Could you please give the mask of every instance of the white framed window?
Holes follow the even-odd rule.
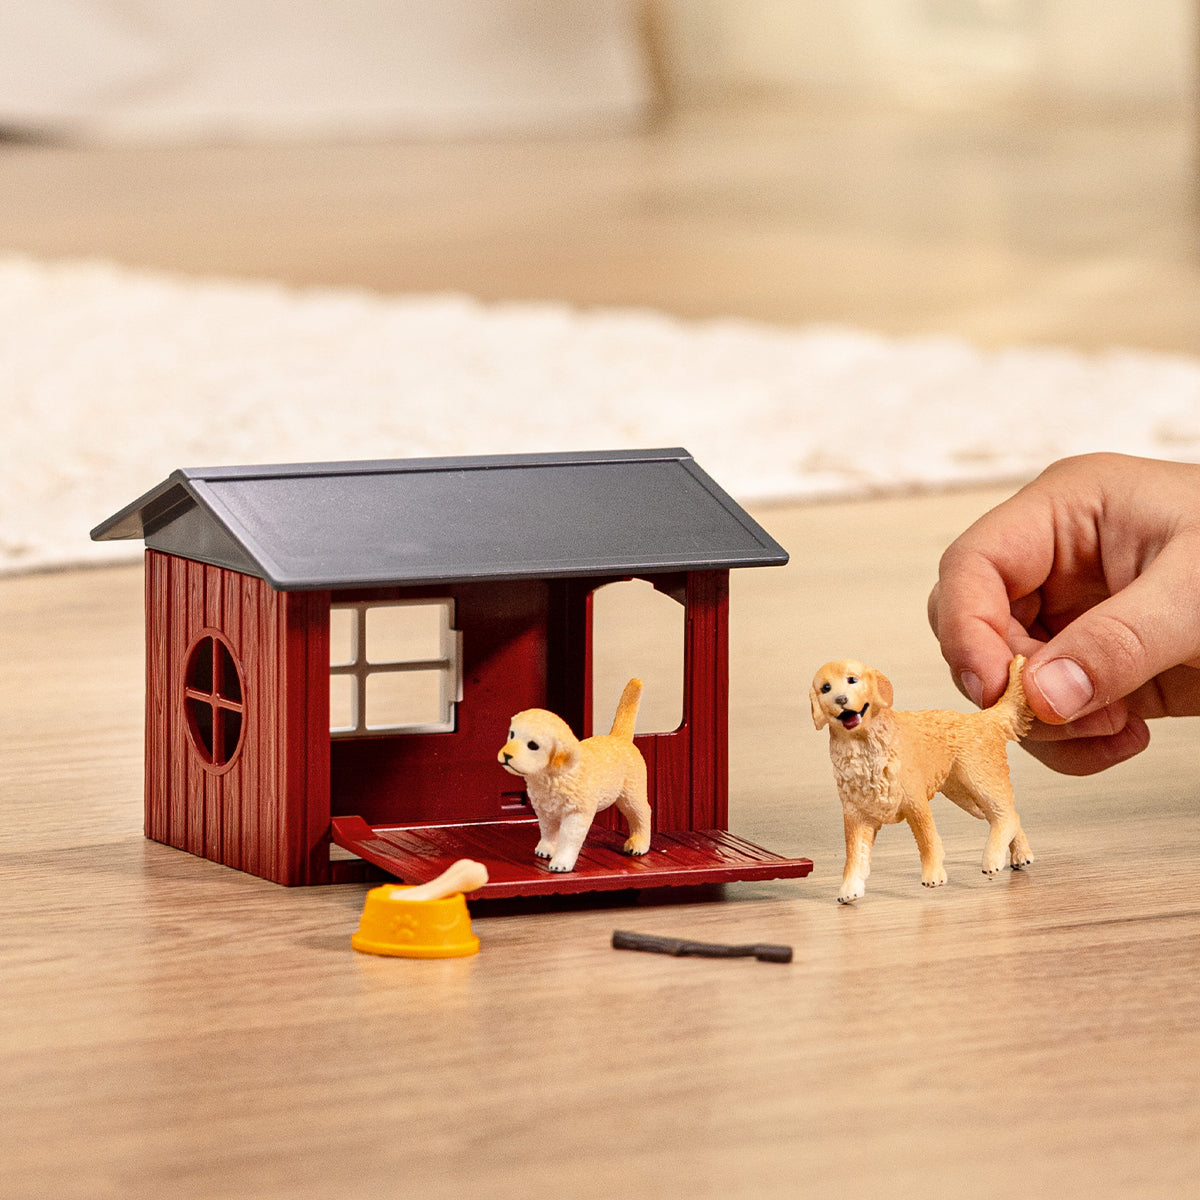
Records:
[[[452,732],[455,728],[455,706],[461,699],[461,632],[454,628],[454,600],[431,600],[335,603],[330,608],[330,730],[332,737],[356,737],[402,733]]]

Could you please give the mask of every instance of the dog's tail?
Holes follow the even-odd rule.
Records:
[[[1019,740],[1028,732],[1033,720],[1033,713],[1028,704],[1023,687],[1022,676],[1025,658],[1017,654],[1012,660],[1009,667],[1008,683],[1005,691],[996,704],[986,710],[983,715],[996,722],[1003,731],[1008,740]]]
[[[610,735],[632,742],[643,688],[642,679],[632,678],[626,685],[619,700]]]

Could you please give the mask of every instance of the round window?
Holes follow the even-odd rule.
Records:
[[[185,672],[183,702],[187,728],[194,749],[206,768],[220,773],[232,766],[243,741],[245,710],[242,674],[231,647],[221,633],[207,629],[199,637],[190,651]]]

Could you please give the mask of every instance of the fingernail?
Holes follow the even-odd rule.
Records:
[[[1056,714],[1065,721],[1073,719],[1093,698],[1094,688],[1087,674],[1076,661],[1066,658],[1052,660],[1038,667],[1033,678],[1047,702]]]
[[[983,686],[980,677],[973,672],[965,671],[959,676],[962,686],[967,695],[976,706],[982,706],[983,696]]]

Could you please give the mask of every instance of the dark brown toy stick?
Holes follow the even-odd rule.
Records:
[[[788,963],[792,961],[793,951],[791,946],[758,943],[738,945],[717,944],[628,932],[617,930],[612,935],[612,948],[652,952],[676,956],[695,956],[721,958],[742,957],[753,957],[759,961]]]

